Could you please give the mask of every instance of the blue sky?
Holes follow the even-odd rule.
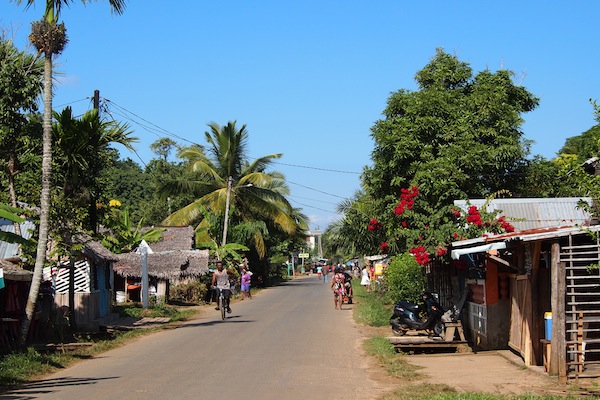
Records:
[[[231,0],[220,1],[182,0],[174,2],[130,0],[123,16],[111,16],[107,0],[85,6],[76,1],[61,14],[71,41],[56,62],[61,75],[55,91],[54,109],[70,105],[80,113],[91,107],[89,99],[96,88],[109,103],[113,118],[130,123],[140,141],[137,145],[137,155],[121,149],[121,155],[143,163],[154,157],[148,146],[158,138],[168,136],[182,144],[203,143],[208,122],[246,124],[250,134],[249,157],[284,153],[274,168],[284,173],[290,185],[292,203],[310,217],[310,228],[323,228],[340,216],[335,213],[336,205],[359,189],[359,174],[368,163],[373,146],[370,129],[380,117],[390,93],[402,89],[415,90],[414,74],[429,62],[438,46],[471,65],[473,71],[507,69],[514,71],[516,81],[540,98],[540,107],[524,116],[524,137],[535,141],[531,153],[553,158],[568,137],[577,135],[596,125],[589,99],[600,99],[600,80],[597,76],[600,2],[589,0],[570,2],[548,0],[487,2],[481,1],[345,1],[307,0],[300,2]],[[0,27],[22,50],[26,47],[31,21],[41,18],[44,1],[24,12],[24,7],[6,0],[0,2]]]

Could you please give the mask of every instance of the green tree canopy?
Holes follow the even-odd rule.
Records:
[[[415,75],[419,91],[399,90],[391,95],[384,113],[384,118],[376,122],[372,130],[375,147],[372,153],[373,166],[366,168],[363,174],[364,186],[376,205],[375,215],[364,217],[363,224],[367,225],[370,218],[375,217],[385,227],[389,245],[399,251],[422,244],[431,250],[440,244],[450,242],[455,223],[449,208],[453,200],[475,197],[486,197],[503,190],[511,190],[529,152],[530,142],[524,139],[520,128],[523,121],[521,114],[534,110],[539,100],[524,88],[513,83],[511,71],[502,70],[495,72],[485,70],[474,76],[469,65],[439,49],[428,65]],[[406,196],[405,203],[417,202],[415,208],[405,206],[400,214],[397,207],[403,200],[401,195]]]

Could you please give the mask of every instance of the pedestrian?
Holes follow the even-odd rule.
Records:
[[[365,265],[362,270],[361,285],[366,289],[364,290],[369,291],[370,281],[369,276],[369,272],[367,269],[366,265]]]
[[[240,278],[241,280],[241,300],[244,300],[245,296],[252,300],[251,291],[250,293],[251,279],[252,274],[251,272],[248,268],[244,267],[242,269],[242,274]]]
[[[375,288],[376,279],[375,272],[375,268],[373,264],[371,264],[369,268],[369,277],[370,287],[373,291]]]
[[[329,282],[329,278],[328,277],[330,268],[329,265],[326,264],[323,268],[323,281],[324,283],[328,283]]]
[[[316,268],[319,280],[321,279],[322,273],[323,268],[319,265],[320,266],[316,266],[318,267]]]
[[[341,275],[336,273],[333,275],[331,288],[333,292],[334,296],[334,303],[335,309],[342,310],[342,306],[345,292],[343,273],[341,277],[339,276]]]

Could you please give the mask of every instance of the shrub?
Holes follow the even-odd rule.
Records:
[[[170,287],[170,302],[174,303],[193,304],[199,304],[203,303],[207,292],[207,286],[205,283],[198,281],[193,281],[174,285]]]
[[[420,294],[426,289],[426,277],[423,270],[423,267],[418,264],[414,256],[408,253],[393,257],[384,272],[384,281],[386,289],[385,300],[390,303],[394,303],[400,300],[411,302],[416,302],[420,299]]]

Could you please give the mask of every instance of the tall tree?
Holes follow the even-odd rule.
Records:
[[[28,120],[26,112],[37,112],[38,100],[42,93],[43,83],[44,62],[40,56],[19,51],[14,45],[12,41],[0,37],[0,154],[2,166],[7,175],[10,203],[13,207],[17,207],[17,197],[15,187],[15,178],[21,171],[20,161],[26,157],[31,148],[31,139],[27,130]]]
[[[273,154],[258,158],[251,162],[246,159],[246,149],[248,138],[248,132],[244,124],[239,130],[233,120],[226,125],[222,127],[215,123],[209,124],[210,130],[204,133],[208,144],[208,156],[202,148],[194,147],[182,151],[179,156],[189,161],[191,171],[196,175],[194,180],[176,181],[162,187],[165,193],[187,191],[193,193],[197,196],[195,201],[171,214],[164,222],[167,225],[179,225],[198,224],[197,231],[207,227],[204,210],[222,217],[220,227],[225,220],[233,223],[259,221],[264,221],[288,234],[295,234],[299,222],[293,218],[293,210],[285,196],[290,192],[281,173],[267,170],[273,160],[280,158],[282,154]],[[258,226],[254,235],[255,249],[262,249],[263,236]],[[229,216],[225,214],[229,198]],[[213,239],[219,234],[213,231],[211,235]],[[260,255],[264,257],[266,253],[259,250]]]
[[[377,212],[374,216],[385,226],[389,241],[394,241],[401,252],[412,246],[423,246],[430,250],[452,239],[455,222],[450,210],[453,200],[475,197],[485,197],[506,189],[511,190],[518,179],[517,173],[528,155],[530,142],[524,139],[521,129],[523,113],[531,111],[538,105],[538,99],[524,88],[513,83],[511,71],[501,70],[494,72],[486,70],[474,75],[469,65],[439,48],[431,62],[415,75],[419,91],[399,90],[390,96],[384,114],[385,118],[376,122],[371,132],[376,145],[372,153],[373,167],[366,167],[363,177],[365,188],[375,203]]]
[[[113,163],[113,150],[111,146],[118,143],[128,149],[133,150],[133,145],[138,139],[132,136],[128,125],[109,120],[100,120],[97,109],[87,111],[79,118],[74,117],[70,107],[66,107],[60,114],[55,112],[54,136],[56,177],[53,181],[62,190],[62,200],[57,204],[68,204],[67,208],[58,213],[66,219],[72,209],[82,209],[82,228],[96,233],[98,221],[97,210],[97,203],[107,202],[102,197],[104,185],[102,178],[103,171]],[[62,221],[56,221],[56,226],[60,225]]]
[[[30,327],[41,282],[43,268],[46,258],[48,235],[48,226],[50,207],[50,189],[52,154],[52,98],[53,56],[61,53],[68,40],[66,34],[66,29],[63,23],[59,23],[62,7],[69,5],[70,0],[45,0],[45,9],[42,20],[32,23],[32,31],[29,38],[40,54],[44,54],[44,109],[43,132],[42,179],[42,184],[40,204],[40,215],[39,236],[33,277],[26,307],[26,316],[21,328],[21,339],[25,341]],[[118,14],[123,13],[125,6],[125,0],[109,0],[111,11]],[[33,5],[36,0],[26,0],[26,7]],[[18,4],[22,4],[25,0],[13,0]],[[83,5],[90,0],[82,0]]]

